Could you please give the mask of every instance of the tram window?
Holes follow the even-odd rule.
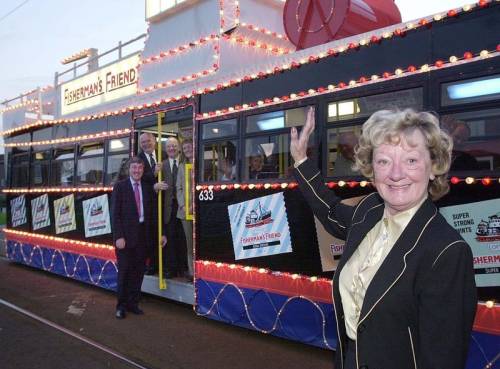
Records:
[[[73,184],[74,172],[74,147],[67,147],[65,148],[57,148],[54,152],[54,158],[51,165],[52,184],[58,186],[69,186]]]
[[[328,122],[346,120],[368,116],[379,110],[386,109],[399,109],[412,108],[418,111],[423,109],[423,89],[420,88],[411,89],[361,97],[335,102],[328,103]]]
[[[237,179],[238,168],[237,167],[237,145],[236,141],[229,141],[222,141],[214,143],[209,143],[203,144],[202,151],[203,156],[201,161],[202,169],[201,167],[202,179],[204,181],[232,181]]]
[[[496,171],[500,170],[500,109],[492,109],[490,110],[474,111],[442,116],[441,121],[442,128],[448,132],[454,141],[454,145],[452,155],[451,171],[466,171],[481,170]]]
[[[334,128],[327,129],[327,177],[359,176],[359,172],[352,169],[352,165],[354,164],[354,148],[358,141],[359,136],[361,132],[361,126],[354,127]]]
[[[50,157],[50,151],[44,151],[40,152],[32,153],[32,159],[30,169],[30,186],[44,186],[49,184],[49,179]]]
[[[130,142],[129,137],[125,137],[125,138],[112,139],[108,141],[108,152],[116,152],[127,151],[128,153],[129,148],[129,144]]]
[[[307,107],[302,107],[298,108],[272,112],[255,115],[247,117],[246,124],[246,132],[249,133],[259,132],[287,128],[285,127],[301,126],[305,123],[307,111]]]
[[[103,159],[104,145],[101,141],[100,143],[92,143],[79,145],[79,154],[77,164],[77,178],[78,184],[85,185],[99,185],[103,183]]]
[[[26,153],[22,155],[16,155],[12,157],[12,166],[11,187],[27,187],[29,183],[28,184],[29,162],[29,157]]]
[[[226,137],[231,136],[235,136],[237,133],[237,119],[231,119],[227,120],[208,123],[202,125],[202,139],[213,139]]]
[[[245,179],[256,180],[274,178],[285,178],[290,176],[293,168],[289,147],[289,134],[282,134],[281,135],[254,137],[245,140],[245,160],[244,175]]]
[[[447,83],[443,84],[441,88],[441,102],[442,106],[450,106],[462,104],[495,100],[500,99],[500,75],[494,75],[492,76],[470,79],[457,82]]]
[[[108,141],[108,148],[107,167],[105,179],[105,183],[109,185],[113,185],[117,181],[126,177],[127,175],[127,164],[129,157],[129,153],[130,141],[128,136],[123,138],[113,139]]]
[[[127,177],[128,166],[127,165],[129,158],[129,153],[124,154],[110,155],[107,160],[107,166],[106,179],[105,177],[106,184],[112,185],[119,180]]]

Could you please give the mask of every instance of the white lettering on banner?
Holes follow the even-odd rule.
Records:
[[[245,245],[253,242],[262,241],[266,241],[274,239],[278,239],[282,236],[280,232],[272,232],[270,233],[266,233],[254,236],[248,237],[242,237],[241,239],[241,243]]]
[[[61,88],[61,114],[64,115],[80,110],[88,108],[137,93],[137,86],[138,74],[137,67],[139,63],[139,54],[105,67],[97,71],[83,76],[75,80],[63,84]]]

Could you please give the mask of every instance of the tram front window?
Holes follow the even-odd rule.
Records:
[[[77,167],[77,175],[78,183],[82,185],[99,185],[103,183],[103,159],[104,147],[103,143],[93,143],[89,144],[80,145]]]
[[[52,162],[52,169],[51,173],[52,177],[52,184],[58,186],[69,186],[73,184],[74,172],[74,146],[64,148],[59,148],[54,150],[54,159]]]
[[[305,123],[308,106],[291,109],[268,112],[247,117],[246,122],[245,130],[247,134],[252,136],[245,139],[245,147],[244,168],[243,174],[245,179],[250,180],[281,179],[290,177],[293,169],[293,161],[291,157],[289,146],[290,142],[289,128],[301,126]],[[311,135],[309,144],[311,157],[315,157],[315,154],[312,150],[314,139]]]
[[[327,145],[328,149],[327,158],[327,176],[332,177],[337,177],[360,176],[359,172],[352,169],[354,162],[354,148],[357,144],[360,133],[360,126],[355,127],[332,128],[327,131]]]
[[[128,137],[123,138],[108,140],[108,152],[106,174],[105,183],[108,185],[113,185],[117,181],[121,179],[126,178],[127,174],[127,164],[129,157],[129,153],[130,141]]]
[[[245,140],[245,170],[244,175],[245,179],[254,180],[277,178],[287,178],[291,173],[292,160],[289,150],[289,134],[282,134],[280,135],[250,138]]]
[[[237,146],[236,141],[223,141],[221,142],[204,144],[202,151],[203,158],[202,163],[202,169],[203,181],[233,181],[237,179],[238,172],[237,163]]]
[[[452,156],[451,171],[496,171],[500,170],[500,109],[492,109],[490,110],[472,111],[449,115],[445,115],[441,117],[441,122],[442,128],[448,132],[454,141]]]
[[[32,154],[32,163],[30,167],[30,186],[43,186],[48,185],[49,181],[50,151],[45,151],[43,152],[37,152]]]
[[[29,162],[29,157],[26,153],[22,155],[16,155],[12,157],[12,172],[11,187],[27,187],[29,183],[28,184]]]

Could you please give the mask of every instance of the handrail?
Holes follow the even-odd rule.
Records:
[[[103,53],[94,56],[83,62],[79,64],[75,63],[72,67],[62,72],[56,72],[55,77],[55,87],[59,86],[59,78],[64,75],[68,73],[73,72],[73,78],[77,78],[77,70],[82,67],[86,66],[93,62],[97,61],[101,58],[114,52],[118,50],[118,60],[122,59],[122,50],[124,47],[129,45],[146,37],[147,33],[143,33],[137,37],[128,41],[123,44],[120,40],[117,46]]]

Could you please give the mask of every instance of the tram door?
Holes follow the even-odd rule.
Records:
[[[193,150],[193,120],[192,107],[188,106],[180,109],[162,111],[137,117],[135,124],[137,149],[136,154],[148,160],[149,168],[145,168],[145,177],[151,181],[157,195],[157,200],[155,206],[158,219],[158,227],[156,231],[156,244],[153,250],[148,251],[146,266],[146,278],[157,278],[157,289],[162,290],[171,290],[180,284],[192,284],[194,271],[193,250],[193,161],[195,156]],[[168,297],[178,299],[174,296],[169,293]],[[182,302],[184,297],[179,296]]]

